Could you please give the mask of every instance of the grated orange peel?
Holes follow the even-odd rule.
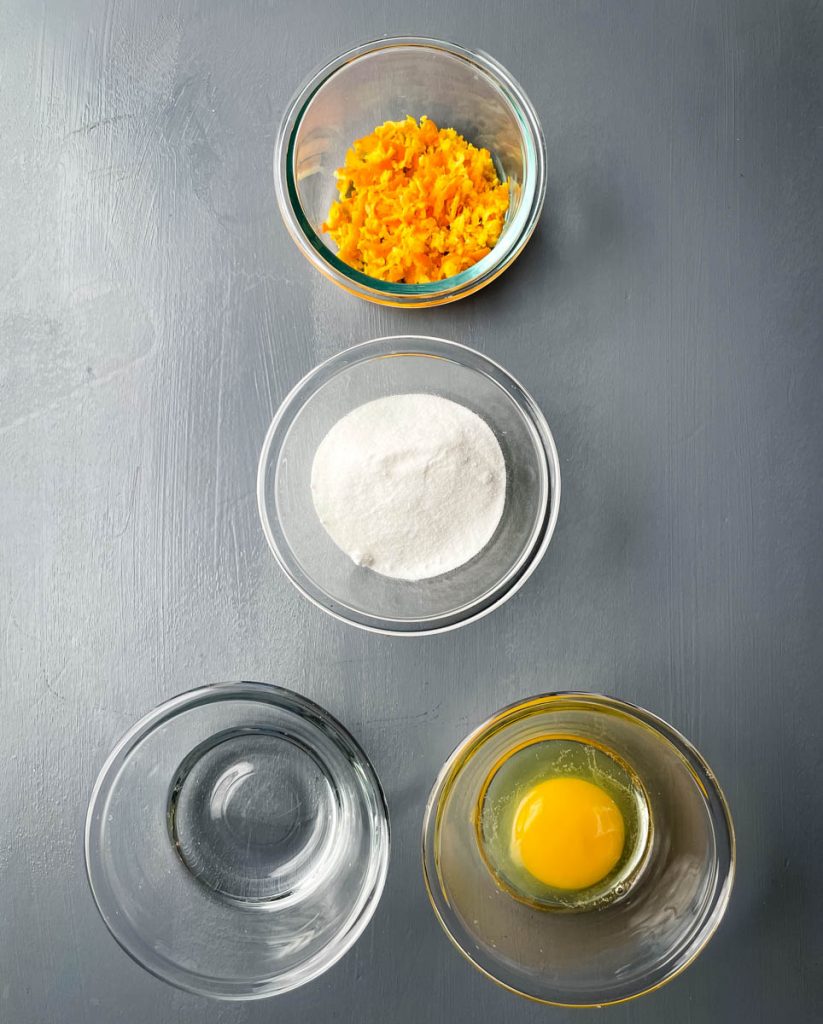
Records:
[[[418,122],[409,115],[402,121],[387,121],[369,135],[357,140],[347,152],[344,166],[336,172],[339,200],[333,203],[321,230],[329,233],[338,247],[338,257],[346,264],[367,275],[387,282],[415,284],[437,281],[459,274],[487,255],[500,237],[509,203],[509,184],[499,182],[489,150],[471,145],[452,128],[441,129],[425,115]]]

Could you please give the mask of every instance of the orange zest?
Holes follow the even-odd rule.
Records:
[[[346,154],[345,165],[336,172],[339,200],[332,204],[322,230],[329,233],[338,247],[338,257],[348,265],[369,276],[388,282],[414,284],[437,281],[459,274],[487,255],[500,237],[509,203],[509,184],[499,182],[489,150],[471,145],[453,129],[441,129],[424,115],[418,123],[410,116],[401,121],[387,121],[367,136],[356,141]]]

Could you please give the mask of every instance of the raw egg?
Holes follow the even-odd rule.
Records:
[[[640,876],[650,845],[652,828],[646,791],[630,765],[616,752],[572,736],[545,735],[501,755],[479,792],[475,819],[480,854],[502,889],[516,898],[548,910],[581,911],[600,908],[625,897]]]
[[[562,890],[578,890],[591,887],[607,876],[619,862],[624,848],[625,832],[623,817],[616,803],[603,788],[584,779],[571,777],[557,777],[542,782],[530,789],[521,800],[515,812],[512,833],[512,856],[535,878],[545,885]]]

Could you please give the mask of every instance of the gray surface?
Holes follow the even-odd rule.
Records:
[[[539,1008],[495,988],[454,954],[427,905],[417,859],[423,801],[441,761],[469,727],[514,698],[552,688],[599,688],[642,703],[671,720],[701,747],[727,790],[739,830],[739,879],[727,919],[703,959],[669,986],[642,1001],[602,1012],[610,1022],[813,1021],[823,997],[820,794],[823,651],[821,244],[821,18],[819,4],[791,2],[430,3],[228,3],[223,0],[2,0],[0,42],[0,733],[0,1020],[5,1024],[171,1024],[280,1021],[435,1022],[581,1020],[586,1013]],[[233,1007],[178,993],[142,973],[108,937],[86,890],[80,829],[90,787],[103,758],[123,730],[157,701],[199,683],[243,676],[286,683],[326,705],[360,737],[387,786],[395,839],[387,892],[358,947],[321,980],[275,1002]],[[317,361],[360,339],[412,329],[470,343],[499,359],[534,391],[554,430],[565,476],[559,528],[543,565],[518,596],[490,618],[452,635],[419,641],[384,639],[344,628],[299,598],[265,549],[253,497],[257,451],[278,400]],[[550,191],[541,227],[517,266],[486,291],[452,308],[406,314],[358,304],[313,272],[289,241],[275,210],[269,163],[279,114],[301,77],[320,60],[383,31],[438,35],[489,50],[519,77],[541,113],[549,146]]]

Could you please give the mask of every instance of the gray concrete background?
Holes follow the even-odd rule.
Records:
[[[423,802],[440,763],[467,730],[505,702],[548,688],[601,689],[640,703],[670,720],[700,746],[725,787],[738,825],[740,875],[727,918],[704,957],[670,986],[636,1003],[601,1011],[608,1023],[818,1020],[823,992],[821,773],[823,641],[823,347],[821,343],[823,20],[817,2],[610,0],[571,3],[408,0],[280,3],[178,0],[0,0],[0,878],[0,1020],[5,1024],[165,1024],[334,1021],[366,1023],[583,1021],[594,1014],[541,1008],[499,990],[456,956],[427,905],[417,858]],[[324,704],[359,736],[385,782],[393,818],[393,854],[385,899],[359,945],[322,979],[274,1002],[227,1006],[178,992],[147,976],[109,938],[86,889],[81,830],[89,789],[106,753],[128,725],[162,699],[200,683],[242,677],[285,683]],[[339,625],[298,597],[265,547],[254,503],[256,457],[269,419],[291,385],[318,361],[364,338],[409,330],[446,336],[495,356],[534,391],[556,435],[565,480],[559,527],[544,563],[522,591],[496,614],[458,633],[416,642],[372,636]],[[288,238],[275,208],[270,167],[275,130],[287,99],[310,68],[344,48],[383,33],[431,34],[488,50],[516,74],[536,105],[547,133],[550,187],[542,224],[518,265],[483,293],[446,309],[405,313],[359,304],[312,271]]]

